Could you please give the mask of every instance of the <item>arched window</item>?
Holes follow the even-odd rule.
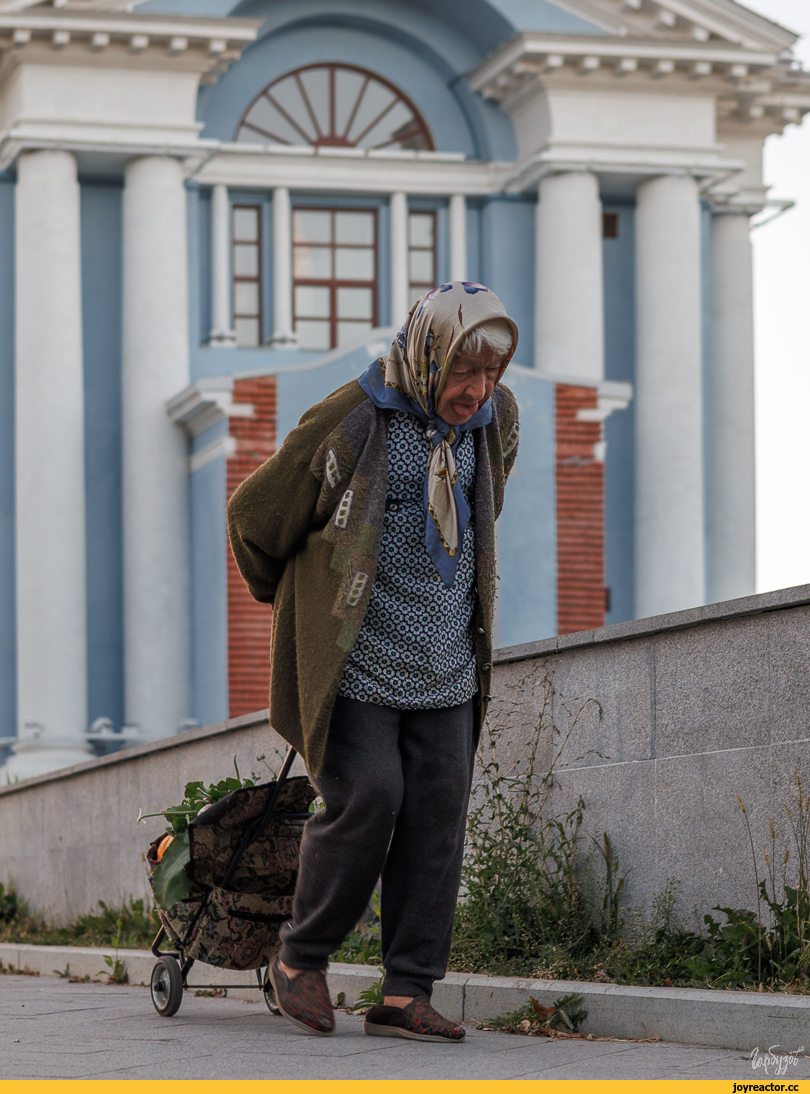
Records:
[[[249,106],[237,129],[236,140],[257,143],[264,142],[274,145],[304,145],[377,149],[419,149],[434,150],[435,146],[428,126],[415,106],[400,90],[383,78],[358,67],[333,63],[320,63],[297,69],[278,78],[260,93]]]

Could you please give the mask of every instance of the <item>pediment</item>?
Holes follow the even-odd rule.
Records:
[[[611,35],[662,39],[723,42],[747,49],[755,49],[779,53],[790,48],[798,38],[797,34],[769,20],[732,0],[552,0],[555,5],[597,26]]]

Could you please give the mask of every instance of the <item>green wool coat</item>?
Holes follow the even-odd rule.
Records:
[[[387,434],[390,411],[377,408],[356,381],[351,381],[308,411],[277,452],[237,488],[228,505],[228,527],[232,552],[252,597],[274,609],[271,651],[270,717],[273,728],[303,756],[309,770],[317,775],[322,764],[331,716],[343,669],[363,623],[375,576],[384,523],[387,488]],[[476,454],[475,525],[477,605],[474,620],[479,696],[476,726],[480,730],[489,696],[495,580],[494,523],[502,508],[504,485],[516,457],[519,430],[516,401],[508,389],[499,384],[492,395],[493,415],[490,425],[474,430]]]

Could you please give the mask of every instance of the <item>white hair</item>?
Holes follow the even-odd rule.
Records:
[[[513,347],[513,335],[511,325],[505,319],[495,319],[475,327],[466,334],[459,345],[455,356],[463,356],[469,354],[476,354],[486,349],[490,349],[497,358],[505,357]]]

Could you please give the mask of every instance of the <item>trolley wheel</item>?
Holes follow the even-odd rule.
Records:
[[[153,967],[150,983],[151,995],[154,1007],[161,1016],[169,1017],[175,1014],[181,1005],[183,994],[183,982],[180,967],[176,959],[170,956],[163,956]]]

